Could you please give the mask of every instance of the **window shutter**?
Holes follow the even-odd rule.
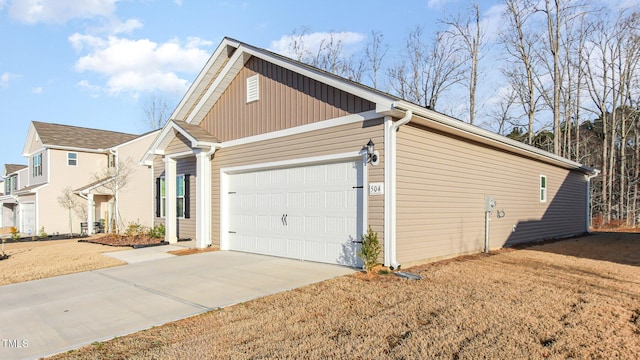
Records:
[[[156,216],[157,218],[161,217],[161,178],[156,178],[156,192],[155,196],[156,208]]]
[[[189,217],[190,219],[190,174],[185,174],[184,177],[184,218],[188,219]]]

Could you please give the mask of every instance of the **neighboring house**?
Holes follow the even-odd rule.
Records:
[[[14,227],[20,231],[25,230],[25,233],[32,229],[33,224],[21,222],[20,214],[21,210],[18,204],[16,193],[22,187],[26,186],[27,180],[27,165],[6,164],[2,175],[3,181],[2,196],[0,196],[0,203],[2,207],[0,209],[0,228],[7,228]],[[32,209],[28,202],[22,205],[22,211],[30,212]]]
[[[370,226],[383,242],[383,264],[395,268],[484,250],[486,239],[490,250],[518,243],[585,233],[588,229],[589,177],[596,172],[574,162],[465,123],[458,120],[257,47],[225,37],[149,149],[144,162],[154,168],[156,223],[166,223],[166,240],[172,243],[181,238],[195,238],[197,246],[219,245],[222,250],[235,250],[352,266],[360,263],[356,255],[361,237]]]
[[[59,205],[58,199],[67,189],[78,196],[79,206],[72,211],[74,232],[80,232],[80,222],[88,222],[88,233],[94,233],[94,223],[102,223],[109,230],[116,220],[120,224],[135,221],[147,226],[152,223],[152,212],[148,209],[152,199],[151,190],[145,191],[151,175],[149,168],[137,163],[156,134],[150,133],[141,136],[117,132],[33,121],[30,126],[22,155],[28,158],[27,178],[24,187],[19,187],[16,193],[19,204],[28,203],[33,204],[33,212],[29,221],[34,224],[30,230],[35,233],[42,229],[49,234],[69,232],[69,211]],[[119,191],[119,204],[115,204],[113,188],[102,186],[110,181],[121,163],[131,163],[132,173],[127,185]],[[143,189],[135,188],[142,182],[146,185]],[[125,200],[130,195],[132,200]]]

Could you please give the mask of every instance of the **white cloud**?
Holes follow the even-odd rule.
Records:
[[[32,89],[32,93],[37,94],[42,94],[43,92],[43,87],[37,87]]]
[[[159,44],[148,39],[141,39],[135,40],[111,36],[107,38],[102,38],[77,33],[68,38],[73,47],[79,50],[87,51],[87,54],[78,59],[75,65],[76,72],[85,73],[95,73],[107,79],[103,91],[113,95],[124,93],[135,95],[140,92],[151,91],[178,92],[184,92],[188,85],[188,81],[180,77],[180,73],[197,73],[209,57],[209,52],[201,47],[210,46],[211,42],[196,38],[189,38],[184,42],[174,39]],[[95,91],[96,85],[92,85],[87,81],[78,83],[79,86]]]
[[[182,0],[175,0],[173,1],[176,5],[181,6],[182,6]]]
[[[115,11],[118,0],[12,0],[9,6],[9,12],[10,16],[20,21],[31,24],[40,23],[64,23],[70,19],[79,18],[110,17]]]
[[[341,41],[346,55],[349,55],[349,48],[362,43],[366,38],[366,36],[362,34],[353,32],[316,32],[313,33],[302,35],[301,40],[305,47],[306,52],[313,54],[317,53],[318,49],[324,41],[326,41],[332,37],[334,41]],[[269,48],[269,50],[282,55],[292,57],[296,57],[291,51],[290,45],[296,40],[299,40],[297,35],[284,35],[279,40],[271,41]]]
[[[4,7],[6,2],[5,0],[0,0],[0,9],[1,11]]]
[[[15,79],[17,79],[21,77],[21,75],[8,72],[5,72],[0,75],[0,86],[4,87],[8,87],[10,82]]]

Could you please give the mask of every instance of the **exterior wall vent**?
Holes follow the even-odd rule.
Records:
[[[257,74],[248,78],[247,79],[247,98],[246,102],[248,103],[259,100],[259,87],[258,76]]]

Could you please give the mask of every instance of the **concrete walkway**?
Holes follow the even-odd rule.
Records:
[[[130,265],[61,276],[0,287],[0,359],[38,358],[62,352],[95,342],[106,340],[218,308],[227,306],[354,272],[353,268],[227,251],[181,256],[173,256],[138,262],[133,259]]]

